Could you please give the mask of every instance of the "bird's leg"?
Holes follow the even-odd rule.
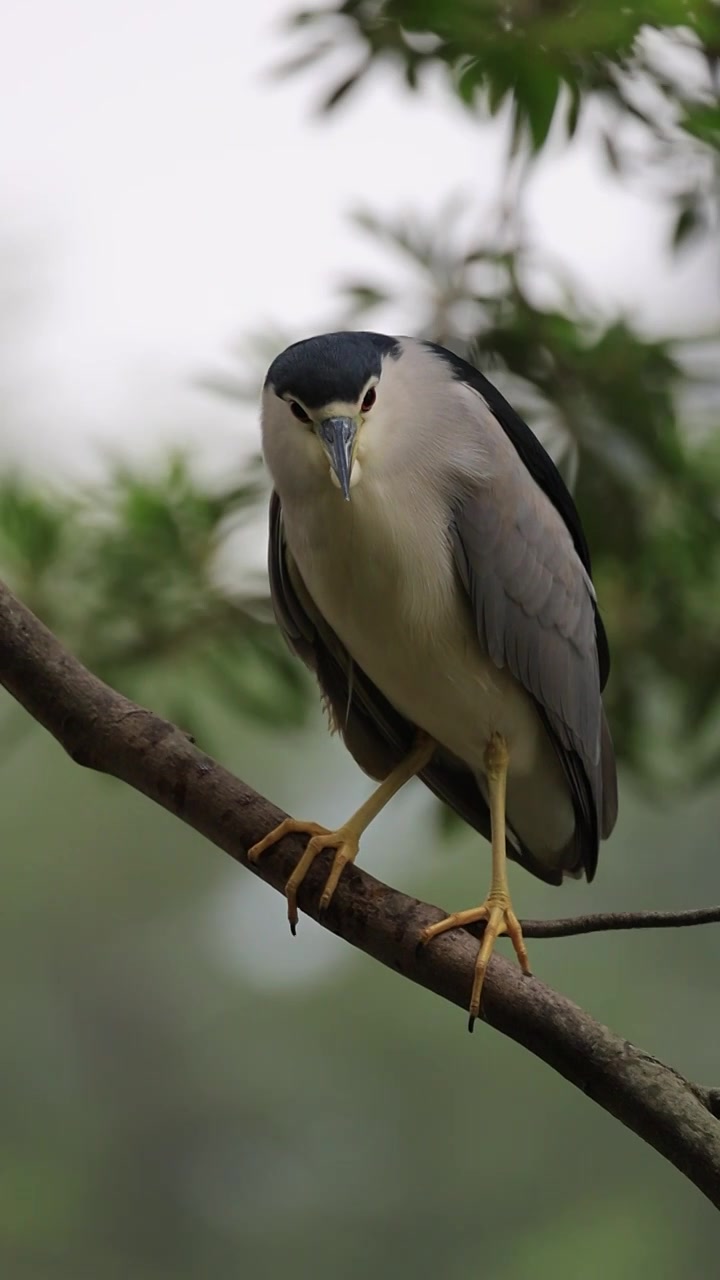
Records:
[[[505,810],[506,786],[509,757],[506,743],[500,735],[494,734],[485,749],[484,761],[487,780],[491,821],[492,873],[490,890],[483,904],[476,908],[452,914],[424,930],[420,940],[423,945],[446,931],[481,921],[486,923],[476,963],[469,1012],[469,1030],[472,1031],[475,1019],[479,1016],[482,988],[487,967],[497,936],[507,932],[512,942],[523,973],[530,974],[529,960],[519,922],[512,909],[507,877]]]
[[[248,859],[253,863],[269,848],[290,833],[307,832],[311,837],[302,856],[287,882],[285,889],[291,931],[295,935],[298,917],[297,904],[297,892],[314,860],[321,851],[327,848],[336,849],[336,854],[320,900],[320,908],[324,909],[329,905],[343,870],[348,862],[353,862],[358,852],[360,839],[365,830],[398,791],[430,761],[436,744],[424,734],[419,734],[411,752],[388,776],[353,815],[338,830],[331,831],[316,823],[287,818],[248,851]]]

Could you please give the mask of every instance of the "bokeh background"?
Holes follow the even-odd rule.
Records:
[[[368,784],[326,729],[311,686],[280,645],[269,617],[264,572],[267,481],[258,465],[257,399],[266,362],[289,340],[342,324],[432,336],[475,358],[529,418],[573,486],[588,530],[614,659],[607,700],[621,763],[621,817],[594,884],[549,889],[516,870],[513,895],[521,916],[704,905],[719,901],[720,751],[720,364],[718,10],[671,0],[656,4],[355,0],[299,16],[294,2],[29,0],[6,11],[0,43],[0,572],[94,670],[196,734],[201,745],[290,812],[335,823],[366,794]],[[282,900],[149,802],[109,780],[81,772],[7,697],[0,702],[2,865],[0,1112],[0,1265],[11,1280],[322,1276],[626,1279],[645,1268],[661,1280],[712,1274],[716,1256],[716,1213],[674,1169],[544,1066],[482,1026],[470,1040],[462,1016],[302,920],[297,940],[288,938]],[[704,1084],[720,1079],[717,928],[534,942],[536,971],[621,1034]],[[411,785],[364,839],[363,864],[400,888],[451,909],[479,899],[489,872],[486,846]]]

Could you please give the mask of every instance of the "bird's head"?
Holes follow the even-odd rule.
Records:
[[[330,477],[348,501],[362,474],[362,462],[378,433],[383,418],[388,419],[389,406],[384,403],[384,364],[397,361],[402,349],[397,339],[367,332],[338,332],[310,338],[287,347],[270,365],[263,391],[262,417],[264,454],[276,482],[291,471],[298,482],[312,475]]]

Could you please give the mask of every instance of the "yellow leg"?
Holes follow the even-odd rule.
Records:
[[[420,734],[413,749],[403,762],[382,782],[359,809],[337,830],[331,831],[316,823],[287,818],[248,851],[248,859],[253,863],[269,848],[290,833],[307,832],[311,837],[304,852],[288,881],[285,889],[291,933],[295,934],[298,920],[297,897],[298,890],[314,860],[323,849],[332,848],[337,851],[319,904],[322,911],[329,905],[345,866],[356,859],[361,836],[369,825],[399,790],[428,763],[435,749],[435,743],[424,734]]]
[[[506,932],[512,942],[523,973],[530,974],[529,959],[519,922],[512,908],[507,878],[505,811],[506,785],[509,756],[504,739],[496,734],[489,740],[484,759],[488,788],[491,822],[492,860],[492,874],[490,890],[483,904],[476,908],[454,913],[423,931],[420,941],[425,944],[446,931],[481,921],[486,923],[476,963],[470,1004],[468,1029],[472,1031],[476,1019],[479,1015],[482,990],[488,963],[498,936]]]

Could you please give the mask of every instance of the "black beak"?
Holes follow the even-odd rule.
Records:
[[[327,453],[345,499],[350,501],[350,481],[353,462],[354,445],[357,433],[357,421],[348,417],[333,417],[321,421],[317,428],[318,435]]]

